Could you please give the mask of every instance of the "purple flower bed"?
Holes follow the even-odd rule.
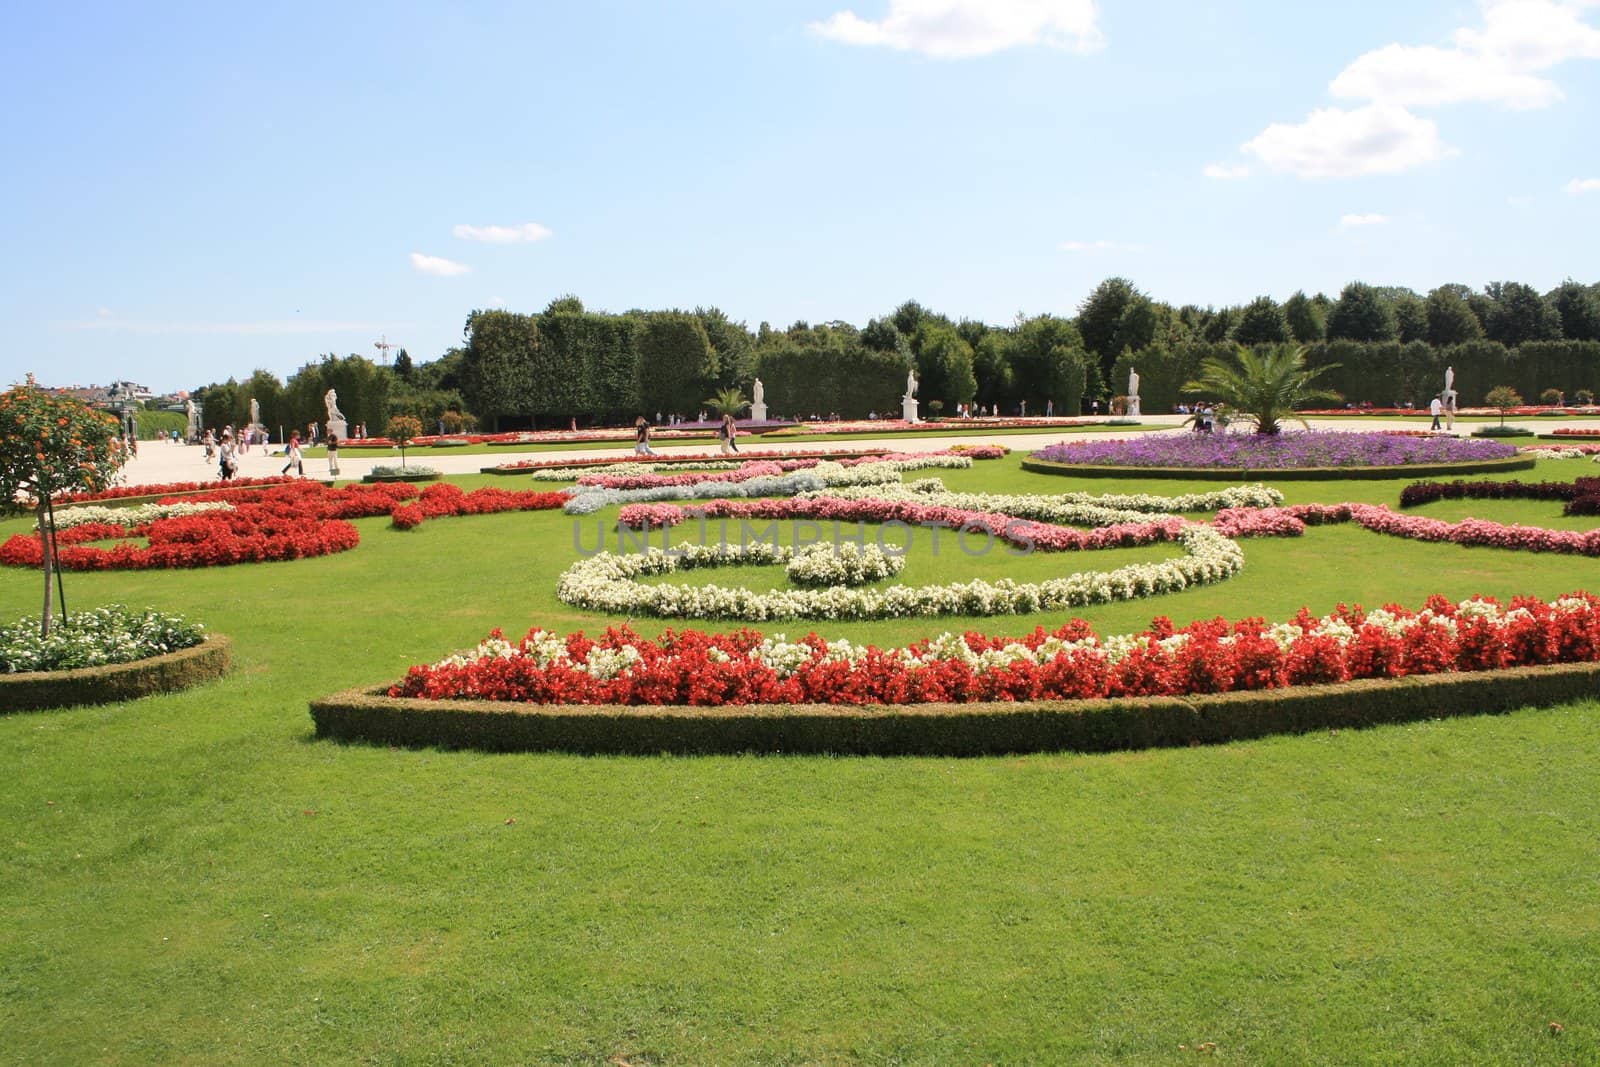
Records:
[[[1401,436],[1378,433],[1311,431],[1265,436],[1248,433],[1198,434],[1194,433],[1146,434],[1129,438],[1052,444],[1031,454],[1037,460],[1083,465],[1170,468],[1219,468],[1278,469],[1403,466],[1495,460],[1517,455],[1515,446],[1489,440]]]

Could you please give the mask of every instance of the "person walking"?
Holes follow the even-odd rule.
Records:
[[[238,468],[238,462],[235,444],[231,435],[225,432],[222,438],[219,453],[219,476],[222,481],[231,480]]]
[[[720,450],[722,454],[736,453],[738,451],[736,442],[737,428],[733,415],[729,413],[723,416],[721,425],[719,429],[719,435],[721,442]]]
[[[340,476],[339,459],[339,440],[337,434],[329,433],[327,440],[327,456],[330,478],[336,479]]]
[[[635,454],[640,455],[652,456],[656,455],[651,448],[650,443],[651,425],[642,415],[636,418],[635,428],[636,436]]]
[[[291,469],[294,469],[299,477],[304,477],[303,458],[301,450],[299,430],[292,431],[286,449],[288,460],[281,473],[287,475]]]
[[[1443,412],[1443,406],[1441,396],[1437,394],[1432,398],[1429,407],[1431,422],[1430,431],[1439,431],[1441,428],[1441,419]]]

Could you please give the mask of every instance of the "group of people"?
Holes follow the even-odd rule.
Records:
[[[739,432],[737,424],[732,414],[724,414],[718,424],[718,433],[721,454],[734,454],[738,452],[737,439]],[[652,424],[641,414],[636,419],[634,426],[636,435],[635,454],[651,456],[658,455],[651,446]]]

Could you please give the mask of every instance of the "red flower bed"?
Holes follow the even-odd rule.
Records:
[[[53,501],[56,505],[91,502],[123,498],[204,492],[208,493],[246,487],[288,484],[293,480],[280,475],[260,478],[237,478],[227,481],[187,482],[115,487],[92,493],[80,493],[57,496]]]
[[[869,705],[1184,695],[1565,662],[1600,661],[1600,599],[1580,591],[1548,603],[1532,597],[1515,598],[1508,609],[1485,597],[1454,604],[1436,595],[1417,613],[1393,606],[1374,612],[1343,606],[1321,619],[1302,609],[1291,622],[1270,626],[1258,618],[1229,622],[1219,617],[1177,628],[1163,616],[1140,634],[1101,640],[1082,619],[1013,639],[973,633],[923,640],[901,650],[831,644],[813,632],[794,644],[768,640],[748,629],[726,634],[668,630],[657,642],[641,638],[626,627],[607,629],[597,642],[577,633],[563,637],[536,628],[514,644],[497,630],[476,650],[435,664],[413,667],[388,695],[426,699],[460,698],[548,704],[699,705],[773,703]]]
[[[848,450],[797,450],[755,451],[743,450],[732,456],[714,452],[693,453],[667,456],[652,456],[629,453],[613,456],[552,460],[529,459],[502,465],[495,469],[502,471],[551,470],[573,467],[591,467],[630,463],[645,463],[657,465],[714,461],[795,460],[799,459],[832,460],[881,456],[887,454],[888,449]]]
[[[1552,431],[1552,436],[1567,437],[1600,437],[1600,429],[1561,428],[1557,428]]]
[[[550,510],[562,507],[569,498],[562,492],[509,491],[487,486],[467,493],[454,484],[441,482],[429,485],[415,502],[397,504],[390,512],[392,525],[401,530],[413,529],[427,519],[453,515],[486,514],[510,511]]]
[[[226,489],[213,496],[230,502],[234,509],[161,519],[142,525],[87,524],[60,531],[58,564],[66,570],[115,570],[214,566],[317,556],[353,549],[360,542],[356,528],[347,520],[389,513],[401,499],[417,495],[410,485],[349,485],[336,489],[303,480],[260,488]],[[18,534],[0,545],[0,565],[35,567],[42,565],[42,547],[39,536]],[[121,543],[107,548],[88,545],[88,541],[144,538],[148,544]]]

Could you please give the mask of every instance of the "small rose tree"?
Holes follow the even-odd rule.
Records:
[[[0,394],[0,513],[34,510],[43,547],[44,597],[40,633],[48,637],[52,623],[52,578],[56,567],[52,497],[67,493],[96,491],[108,487],[125,458],[119,443],[120,427],[118,419],[69,396],[51,394],[39,388],[30,375],[25,383]]]
[[[389,420],[386,435],[399,447],[402,457],[402,468],[406,466],[405,452],[407,445],[422,433],[421,421],[414,415],[396,415]]]
[[[1504,426],[1505,415],[1508,410],[1523,405],[1523,399],[1517,391],[1509,386],[1497,386],[1489,391],[1484,399],[1486,404],[1499,410],[1501,414],[1500,426]]]

